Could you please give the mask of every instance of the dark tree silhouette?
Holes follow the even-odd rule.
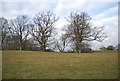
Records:
[[[107,45],[107,50],[115,50],[115,47],[113,45],[109,45],[108,47]]]
[[[107,48],[103,46],[103,47],[98,48],[101,50],[107,50]]]

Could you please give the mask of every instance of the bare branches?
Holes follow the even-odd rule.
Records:
[[[64,52],[65,48],[70,44],[71,40],[70,40],[68,35],[66,34],[62,34],[61,37],[58,37],[60,38],[55,41],[55,46],[60,52]]]
[[[6,37],[9,32],[9,29],[8,20],[2,17],[1,19],[0,17],[0,25],[2,32],[1,32],[2,34],[1,37],[2,35],[1,39],[2,37],[1,44],[3,44]]]
[[[107,37],[105,33],[103,32],[104,28],[105,27],[94,27],[91,31],[90,36],[89,34],[89,39],[87,39],[85,40],[91,41],[95,40],[101,42]]]
[[[104,40],[106,37],[106,36],[103,32],[103,27],[92,27],[90,23],[91,18],[90,15],[89,17],[87,13],[83,12],[79,13],[70,13],[70,17],[69,15],[68,18],[65,19],[69,22],[69,24],[66,30],[66,31],[70,36],[75,44],[76,48],[76,52],[80,52],[82,45],[81,47],[82,43],[82,42],[87,41],[91,41],[95,40],[100,42]]]
[[[0,23],[2,27],[2,43],[3,43],[5,38],[6,38],[8,32],[10,33],[8,39],[13,38],[12,40],[16,39],[16,40],[19,45],[17,45],[17,49],[19,48],[21,51],[23,42],[25,43],[29,36],[30,33],[31,35],[30,37],[34,39],[35,43],[37,42],[38,45],[36,46],[38,50],[39,46],[41,51],[46,51],[46,49],[50,48],[50,47],[58,50],[61,52],[62,52],[69,46],[73,48],[76,52],[81,52],[81,49],[84,47],[89,47],[88,42],[91,41],[95,40],[101,42],[107,37],[103,31],[104,31],[103,27],[92,27],[91,24],[91,17],[86,13],[85,12],[77,13],[72,12],[69,16],[65,18],[68,23],[70,23],[66,25],[66,29],[63,30],[67,31],[58,38],[60,39],[55,38],[56,40],[53,39],[53,38],[55,27],[54,27],[56,22],[58,21],[58,16],[57,18],[56,14],[49,12],[41,12],[37,14],[36,14],[32,21],[30,22],[28,22],[28,17],[24,15],[23,16],[19,16],[15,19],[10,21],[10,23],[8,23],[7,19],[3,18],[0,18]],[[12,41],[10,42],[14,42],[16,41]],[[70,46],[71,45],[73,46]],[[55,47],[52,47],[53,46]]]
[[[11,29],[10,27],[11,30],[10,31],[13,36],[15,35],[19,36],[19,40],[18,40],[20,45],[19,49],[22,50],[22,41],[27,39],[28,34],[29,36],[28,27],[28,19],[27,18],[29,17],[22,15],[24,16],[20,16],[15,19],[16,20],[11,20]]]
[[[35,27],[30,31],[32,31],[31,34],[39,43],[41,47],[41,50],[44,51],[46,50],[47,45],[48,41],[52,34],[54,29],[54,25],[58,19],[58,17],[56,17],[56,15],[50,12],[45,12],[47,13],[43,12],[41,12],[37,14],[33,20],[35,24]]]

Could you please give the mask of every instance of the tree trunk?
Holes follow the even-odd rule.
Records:
[[[77,40],[76,47],[76,53],[81,53],[81,43],[78,41]]]
[[[20,45],[19,49],[21,52],[22,48],[22,40],[20,38]]]
[[[81,49],[77,49],[76,52],[77,53],[81,53]]]
[[[19,49],[21,52],[22,47],[21,49],[21,44]]]
[[[22,48],[22,33],[20,36],[20,47],[19,49],[21,52]]]
[[[81,49],[80,48],[79,53],[81,53]]]
[[[79,53],[79,45],[77,43],[76,48],[76,52]]]
[[[46,49],[46,47],[43,43],[41,46],[41,51],[45,51]]]

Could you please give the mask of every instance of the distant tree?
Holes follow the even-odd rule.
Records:
[[[105,47],[101,47],[98,49],[103,50],[107,50],[107,48]]]
[[[85,42],[96,40],[97,41],[102,42],[106,37],[105,33],[103,31],[103,27],[92,27],[90,22],[91,18],[92,17],[88,16],[88,14],[84,12],[80,12],[82,13],[70,13],[70,15],[65,19],[70,23],[66,26],[68,27],[64,30],[68,33],[66,34],[69,34],[71,39],[75,46],[74,46],[77,53],[81,52],[82,47],[82,43]]]
[[[46,52],[54,52],[54,50],[50,49],[46,49]]]
[[[50,12],[42,12],[38,13],[34,18],[33,21],[35,24],[34,28],[33,26],[31,30],[32,31],[30,31],[32,36],[33,36],[36,41],[38,41],[39,45],[40,45],[40,49],[43,51],[45,51],[47,46],[48,46],[48,43],[50,42],[48,42],[50,38],[51,38],[53,34],[53,30],[55,29],[54,26],[56,22],[58,19],[58,17],[54,14]]]
[[[75,42],[74,44],[74,42],[71,42],[69,46],[70,46],[72,52],[76,52]]]
[[[91,53],[92,52],[91,45],[88,43],[83,42],[82,44],[81,42],[81,52],[84,53]]]
[[[5,41],[5,37],[6,39],[8,32],[9,34],[9,27],[8,20],[5,18],[1,17],[0,20],[1,33],[0,37],[1,35],[2,37],[1,36],[2,40],[1,38],[1,43],[2,45]]]
[[[28,27],[29,29],[28,22],[28,16],[23,15],[21,16],[20,16],[13,20],[11,20],[11,26],[10,31],[11,29],[11,34],[12,36],[16,36],[17,35],[18,36],[18,40],[15,41],[19,41],[19,50],[21,51],[22,50],[22,46],[23,40],[26,40],[28,35],[29,35],[29,33],[28,29],[29,31]]]
[[[61,37],[58,37],[60,38],[55,41],[55,48],[57,48],[60,52],[64,52],[65,48],[70,44],[71,40],[69,40],[69,38],[67,34],[62,34]]]
[[[108,45],[110,46],[107,46],[107,50],[114,50],[116,48],[112,45]]]
[[[90,48],[85,48],[80,51],[83,53],[91,53],[92,51],[92,49]]]
[[[22,45],[22,49],[25,50],[33,50],[34,45],[34,41],[31,42],[29,38],[28,40],[24,41],[23,41]]]
[[[10,36],[12,35],[7,35],[5,41],[4,39],[4,43],[2,49],[5,50],[19,50],[19,41],[16,40],[19,40],[19,36],[18,35]]]
[[[81,45],[81,49],[91,48],[91,45],[87,42],[82,42]]]

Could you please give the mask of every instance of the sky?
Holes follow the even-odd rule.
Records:
[[[91,44],[92,48],[96,50],[103,46],[114,45],[114,46],[118,44],[118,0],[84,0],[28,0],[2,0],[0,3],[0,11],[3,13],[0,13],[0,17],[4,17],[8,19],[13,19],[20,15],[27,15],[31,18],[30,19],[34,18],[35,14],[36,14],[42,11],[50,11],[59,16],[59,19],[55,26],[58,29],[55,31],[60,31],[63,27],[64,29],[64,25],[68,23],[65,19],[69,14],[71,12],[84,12],[88,13],[89,17],[90,15],[92,19],[91,21],[92,25],[97,27],[104,26],[104,32],[106,33],[107,37],[103,42],[99,42],[95,41],[91,42]]]

